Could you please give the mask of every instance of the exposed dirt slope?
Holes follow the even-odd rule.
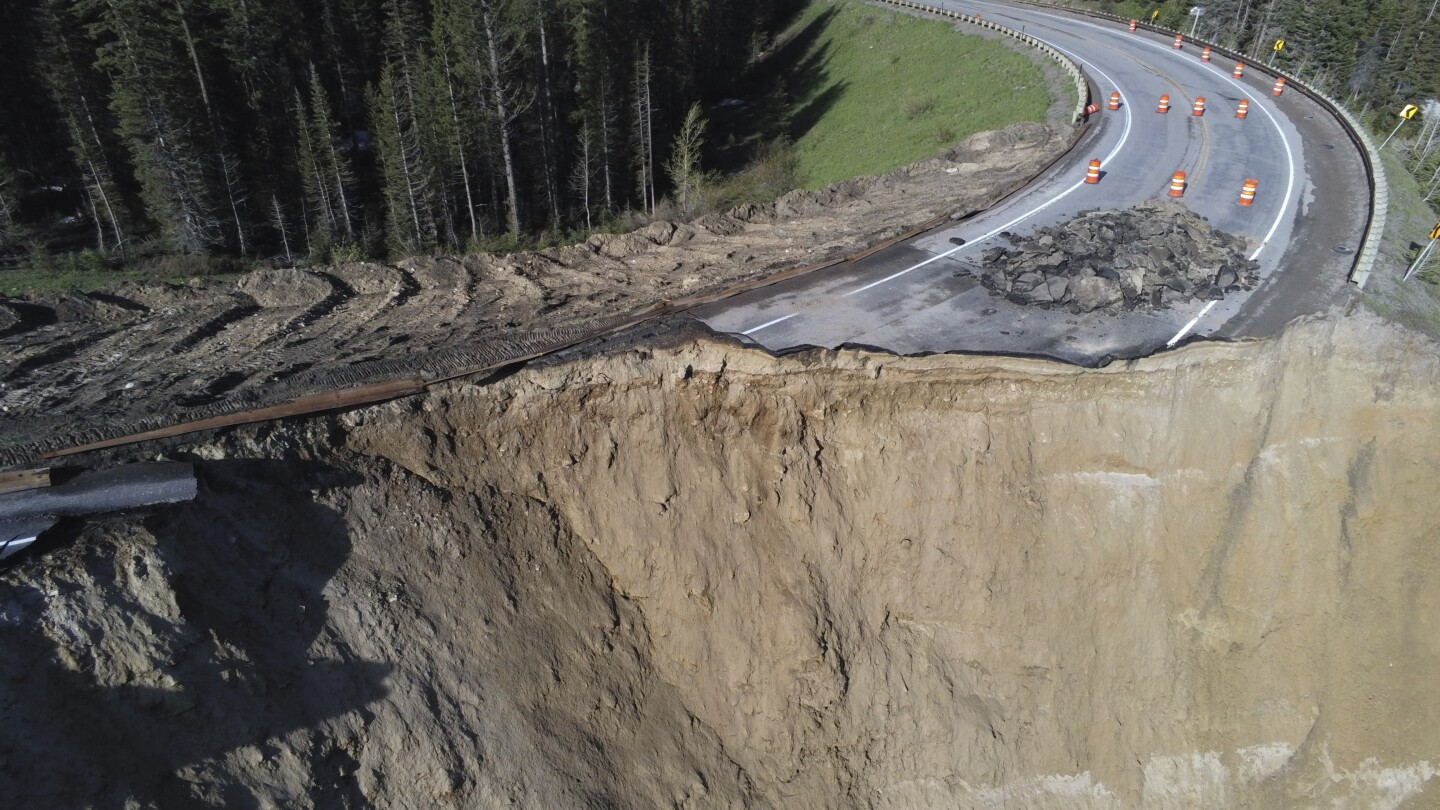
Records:
[[[224,290],[138,285],[103,294],[52,296],[30,301],[0,301],[0,446],[96,425],[119,425],[152,414],[179,413],[230,396],[261,395],[278,384],[315,377],[301,388],[324,389],[324,373],[378,358],[396,359],[480,343],[519,330],[549,329],[642,311],[661,301],[846,255],[945,213],[971,213],[1034,173],[1068,145],[1071,128],[1020,123],[1000,132],[981,133],[936,158],[884,175],[839,183],[818,192],[792,192],[771,204],[747,206],[689,224],[659,222],[627,235],[596,235],[582,245],[536,253],[409,260],[398,265],[362,264],[254,273]]]
[[[1026,360],[817,352],[781,359],[707,339],[526,370],[487,386],[460,384],[342,417],[261,428],[197,447],[204,487],[197,502],[137,520],[87,525],[64,551],[2,573],[0,793],[34,806],[141,806],[426,807],[1414,807],[1434,805],[1440,762],[1440,644],[1429,626],[1440,612],[1440,509],[1432,495],[1440,451],[1437,345],[1367,317],[1297,323],[1278,342],[1201,346],[1097,371]]]

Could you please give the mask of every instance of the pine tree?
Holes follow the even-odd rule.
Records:
[[[414,253],[429,247],[434,241],[433,221],[429,217],[430,184],[420,160],[420,141],[413,118],[408,114],[403,83],[394,64],[388,62],[382,69],[379,82],[367,91],[367,101],[374,127],[375,147],[381,168],[382,194],[385,202],[387,244],[393,252]]]
[[[704,174],[700,167],[706,123],[702,116],[699,103],[691,105],[681,126],[675,137],[674,146],[666,163],[666,169],[674,189],[681,216],[687,218],[693,214],[694,199],[704,182]]]
[[[98,30],[112,38],[97,50],[97,64],[112,73],[114,88],[110,100],[136,172],[147,214],[159,227],[165,240],[179,253],[203,252],[222,246],[223,239],[207,179],[204,152],[193,133],[206,130],[202,115],[185,101],[193,97],[183,58],[170,47],[180,27],[175,20],[173,5],[155,0],[97,0],[99,15]]]
[[[637,184],[643,210],[653,215],[656,203],[655,160],[653,129],[653,116],[652,71],[648,42],[636,61],[632,96],[634,108],[634,130],[633,139],[636,151]]]
[[[18,214],[17,184],[15,174],[5,156],[0,153],[0,251],[10,251],[21,241],[23,233]]]
[[[487,94],[500,151],[506,187],[507,207],[507,227],[513,239],[518,239],[524,224],[519,189],[518,165],[514,143],[517,122],[533,100],[521,96],[521,82],[518,77],[522,44],[500,13],[505,9],[495,0],[475,0],[479,13],[478,19],[485,56]]]
[[[113,140],[113,133],[105,129],[96,100],[105,90],[97,78],[90,74],[72,37],[65,0],[45,0],[38,9],[37,24],[44,43],[39,52],[43,61],[42,78],[63,122],[73,166],[82,183],[87,203],[96,227],[96,248],[102,253],[112,251],[123,254],[129,215],[128,205],[118,188],[113,160],[106,143]]]

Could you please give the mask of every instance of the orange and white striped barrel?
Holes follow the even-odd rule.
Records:
[[[1170,98],[1168,94],[1162,94],[1160,97],[1157,112],[1163,114],[1168,112],[1170,108]]]
[[[1183,36],[1178,34],[1174,38],[1173,48],[1178,50],[1182,48]]]
[[[1278,77],[1274,85],[1272,92],[1272,96],[1281,96],[1285,87],[1286,81],[1285,77]]]
[[[1108,109],[1113,111],[1120,109],[1120,101],[1121,99],[1119,91],[1116,91],[1111,93],[1108,105]]]
[[[1244,206],[1252,206],[1258,186],[1258,181],[1253,178],[1246,178],[1243,184],[1239,199],[1238,204]]]
[[[981,14],[980,12],[976,12],[974,15],[974,19],[978,21],[982,19]]]
[[[1098,184],[1100,177],[1101,160],[1097,159],[1091,159],[1089,163],[1086,174],[1085,183],[1090,184]]]
[[[1197,96],[1192,107],[1192,115],[1197,116],[1203,116],[1205,111],[1205,100],[1203,96]]]
[[[1132,18],[1129,22],[1129,32],[1136,32],[1138,20]]]
[[[1238,61],[1232,73],[1232,78],[1239,79],[1243,78],[1245,64]]]
[[[1247,118],[1249,105],[1248,99],[1240,99],[1235,117],[1239,119]]]
[[[1210,62],[1212,50],[1210,46],[1205,46],[1202,51],[1201,58],[1201,62]]]
[[[1183,196],[1185,188],[1185,181],[1186,173],[1182,170],[1177,170],[1173,175],[1169,191],[1169,196],[1176,197]]]

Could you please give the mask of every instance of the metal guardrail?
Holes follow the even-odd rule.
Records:
[[[1084,121],[1086,107],[1090,100],[1088,80],[1080,66],[1055,48],[1036,38],[1014,29],[982,18],[979,14],[971,15],[907,0],[877,0],[877,2],[959,20],[1018,40],[1035,48],[1058,63],[1071,79],[1077,94],[1077,102],[1072,117],[1072,125]]]
[[[1360,151],[1371,192],[1371,209],[1360,248],[1347,279],[1362,290],[1377,259],[1387,217],[1388,186],[1379,152],[1365,127],[1342,104],[1325,93],[1306,84],[1290,73],[1260,63],[1258,58],[1200,39],[1192,38],[1185,32],[1137,20],[1137,27],[1169,36],[1181,35],[1187,41],[1211,48],[1215,52],[1232,59],[1245,62],[1246,66],[1276,77],[1285,77],[1288,86],[1312,98],[1340,122],[1347,135]],[[1115,22],[1128,23],[1129,18],[1092,10],[1029,0],[1014,0],[1020,4],[1062,11]]]

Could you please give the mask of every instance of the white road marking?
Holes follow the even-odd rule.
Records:
[[[915,270],[950,256],[972,245],[983,242],[1037,214],[1063,199],[1085,184],[1082,179],[1044,203],[987,233],[879,280],[842,294],[841,297],[849,297],[901,277]],[[1296,175],[1294,155],[1284,131],[1273,114],[1264,105],[1256,103],[1256,108],[1265,114],[1280,137],[1287,159],[1287,183],[1281,210],[1259,245],[1249,258],[1252,262],[1258,257],[1283,221],[1290,206]],[[1117,82],[1092,63],[1053,43],[1047,43],[1076,61],[1080,62],[1098,74],[1128,100],[1130,96]],[[1127,142],[1132,126],[1131,103],[1125,103],[1125,124],[1118,142],[1102,161],[1108,165]],[[1110,28],[1094,23],[1031,10],[1037,15],[1082,25],[1108,33],[1114,33]],[[1212,301],[1174,337],[1166,345],[1171,347],[1187,334],[1216,303]],[[742,335],[748,335],[797,316],[795,312],[744,331]],[[1211,64],[1210,69],[1232,84],[1248,98],[1250,94],[1244,86]],[[1136,42],[1179,56],[1174,50],[1137,37]]]
[[[1286,188],[1280,212],[1257,248],[1248,258],[1252,261],[1256,259],[1272,237],[1284,219],[1291,202],[1296,176],[1295,158],[1287,137],[1274,116],[1265,105],[1258,103],[1258,99],[1253,99],[1257,101],[1254,107],[1264,113],[1279,134],[1286,156],[1288,173]],[[1118,30],[1086,20],[1029,10],[1037,15],[1092,28],[1111,34],[1118,34]],[[1245,98],[1251,98],[1250,90],[1217,67],[1212,63],[1199,63],[1204,64],[1239,90]],[[1189,59],[1172,48],[1141,38],[1135,38],[1135,42],[1187,60]],[[980,5],[994,5],[981,2]]]
[[[1167,348],[1172,347],[1179,341],[1189,332],[1210,309],[1216,305],[1217,301],[1212,300],[1203,307],[1201,311],[1184,326],[1177,334],[1166,343]]]
[[[1063,199],[1087,183],[1082,179],[1044,203],[983,235],[891,275],[843,294],[841,297],[848,297],[865,291],[903,276],[914,270],[949,256],[969,246],[983,242],[999,233],[1003,232],[1031,217]],[[1131,104],[1127,101],[1124,107],[1125,113],[1125,124],[1119,140],[1113,149],[1103,159],[1102,164],[1108,164],[1117,155],[1128,139],[1132,124]],[[1121,91],[1123,98],[1129,98],[1128,94],[1110,77],[1093,64],[1057,46],[1051,45],[1076,60],[1082,62],[1104,78],[1110,85]]]
[[[779,323],[794,317],[800,313],[792,313],[757,326],[745,331],[741,332],[742,335],[748,335]]]

